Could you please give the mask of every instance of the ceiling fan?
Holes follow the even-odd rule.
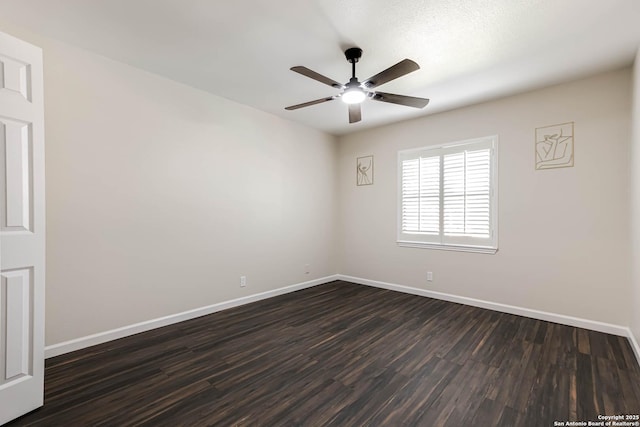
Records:
[[[361,118],[361,104],[367,97],[373,100],[418,108],[423,108],[429,103],[429,99],[379,92],[375,92],[370,90],[419,69],[419,65],[411,60],[405,59],[394,65],[362,82],[358,81],[355,72],[356,64],[362,56],[362,49],[355,47],[345,50],[346,60],[352,64],[352,76],[348,83],[341,84],[331,79],[303,66],[293,66],[291,70],[325,84],[341,90],[339,94],[299,104],[287,107],[286,110],[294,110],[334,100],[339,98],[349,106],[349,123],[359,122]]]

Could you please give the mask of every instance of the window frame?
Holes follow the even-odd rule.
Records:
[[[446,250],[495,254],[498,249],[498,135],[490,135],[482,137],[465,140],[398,151],[397,162],[397,245],[401,247],[405,247]],[[460,237],[454,236],[445,236],[443,231],[442,212],[440,213],[439,234],[430,236],[417,233],[406,233],[402,231],[403,200],[402,185],[403,161],[413,159],[440,156],[441,172],[444,155],[484,148],[490,148],[490,195],[489,199],[490,211],[490,238],[482,238],[467,236]],[[439,187],[440,201],[441,207],[443,203],[443,189]],[[444,179],[440,176],[440,182]]]

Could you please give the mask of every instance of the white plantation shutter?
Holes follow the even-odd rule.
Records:
[[[440,202],[439,184],[440,168],[440,157],[435,157],[414,159],[403,162],[402,173],[402,230],[406,232],[423,233],[439,235]]]
[[[406,246],[438,247],[442,249],[474,250],[480,252],[493,252],[497,249],[496,220],[497,192],[494,187],[497,163],[495,154],[497,137],[488,137],[475,140],[439,146],[399,152],[399,176],[400,180],[398,244]]]
[[[444,201],[444,236],[462,236],[466,235],[489,238],[491,232],[490,203],[490,149],[467,151],[444,156],[444,165],[443,169],[444,179],[443,195]]]
[[[401,223],[402,231],[407,232],[418,232],[420,228],[420,167],[419,169],[420,158],[408,160],[402,162],[402,179],[401,183],[403,196],[401,202],[402,203],[401,210]]]

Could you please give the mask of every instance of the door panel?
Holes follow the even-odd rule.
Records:
[[[0,401],[0,425],[43,405],[44,355],[44,251],[45,247],[44,186],[44,137],[42,53],[39,48],[0,32]]]
[[[31,293],[31,278],[30,269],[15,270],[1,273],[2,293],[6,297],[2,299],[2,311],[6,312],[6,326],[2,332],[4,336],[2,340],[5,344],[6,365],[4,374],[0,376],[0,385],[33,374],[30,365],[30,355],[32,351],[32,346],[30,341],[31,329],[31,308],[32,302]]]
[[[30,225],[32,214],[31,209],[32,205],[31,178],[32,174],[31,167],[31,153],[30,124],[0,118],[0,142],[2,161],[5,165],[5,172],[0,179],[0,183],[2,195],[5,200],[5,207],[6,211],[1,226],[1,231],[31,231]]]
[[[30,102],[31,100],[31,77],[30,73],[31,69],[31,65],[15,59],[0,54],[0,88],[11,90],[21,95]]]

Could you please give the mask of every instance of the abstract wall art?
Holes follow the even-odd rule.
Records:
[[[372,154],[368,156],[360,157],[357,158],[357,186],[369,185],[373,185],[373,165],[374,159]]]
[[[574,166],[574,122],[566,123],[536,128],[535,133],[535,166],[536,170],[567,167]]]

